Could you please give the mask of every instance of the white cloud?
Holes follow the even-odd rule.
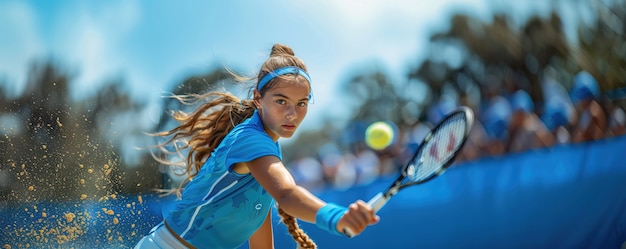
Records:
[[[143,6],[138,1],[88,2],[65,4],[49,17],[52,23],[38,30],[49,37],[37,37],[37,29],[34,15],[26,6],[18,4],[9,9],[0,4],[0,30],[8,30],[23,38],[10,43],[29,48],[24,50],[52,53],[76,69],[79,74],[73,81],[75,95],[89,96],[103,81],[121,74],[132,87],[133,93],[158,97],[162,88],[172,80],[177,80],[187,67],[208,67],[207,61],[217,59],[229,66],[237,66],[239,62],[257,65],[266,57],[266,43],[285,41],[295,49],[297,55],[306,61],[313,77],[316,102],[314,109],[323,110],[339,101],[335,87],[350,67],[365,61],[379,60],[389,72],[399,78],[403,75],[406,66],[415,61],[424,45],[432,28],[448,18],[446,11],[457,0],[428,2],[403,0],[399,1],[367,0],[363,1],[328,1],[302,2],[280,1],[282,7],[275,11],[283,16],[270,12],[265,19],[253,22],[249,11],[235,4],[195,4],[192,9],[185,5],[157,5]],[[3,55],[0,59],[0,77],[6,75],[14,78],[18,68],[26,74],[26,56],[22,53],[5,55],[3,47],[7,39],[1,39],[0,51]],[[144,42],[158,53],[149,58],[144,54],[128,49],[138,42]],[[145,42],[135,34],[146,29],[157,29],[158,24],[159,33],[149,33]],[[480,9],[482,0],[474,0],[463,4]],[[266,27],[274,27],[282,23],[285,28],[276,32],[267,32]],[[158,19],[158,13],[167,13],[169,21]],[[11,23],[20,23],[19,28],[7,26]],[[225,25],[221,19],[235,20]],[[23,62],[14,63],[14,58],[22,58]],[[253,11],[268,11],[255,7]],[[233,25],[233,29],[219,29]],[[215,39],[215,34],[222,34],[219,39]]]
[[[459,10],[463,5],[466,11],[483,12],[486,8],[483,0],[463,1],[452,0],[446,1],[401,1],[370,0],[366,1],[331,1],[325,2],[331,6],[327,7],[336,12],[332,15],[340,17],[346,26],[346,36],[338,40],[349,42],[343,46],[357,53],[361,53],[365,57],[378,57],[393,68],[406,65],[407,59],[416,57],[419,49],[424,49],[431,33],[439,29],[446,29],[442,26],[449,18],[449,13],[453,10]],[[361,37],[350,38],[351,33],[361,34]]]
[[[307,62],[312,73],[315,84],[320,84],[314,90],[316,94],[316,102],[310,114],[314,117],[308,119],[306,127],[318,125],[317,117],[321,115],[329,115],[328,108],[332,108],[334,113],[342,107],[336,103],[342,103],[341,96],[336,91],[335,85],[346,76],[347,70],[364,62],[378,61],[383,68],[393,80],[402,80],[409,66],[414,65],[425,52],[431,32],[447,27],[443,26],[449,18],[449,14],[453,9],[458,10],[461,4],[466,7],[466,11],[473,11],[479,13],[486,11],[486,6],[483,0],[463,1],[408,1],[367,0],[363,1],[321,1],[292,3],[292,7],[312,24],[312,30],[318,32],[321,39],[325,40],[325,44],[315,45],[321,49],[313,51],[307,51],[304,58]]]

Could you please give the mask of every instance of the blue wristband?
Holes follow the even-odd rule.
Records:
[[[341,218],[345,213],[349,209],[332,203],[327,203],[326,205],[319,209],[316,215],[316,225],[320,228],[329,232],[336,235],[343,236],[345,235],[337,230],[337,224]]]

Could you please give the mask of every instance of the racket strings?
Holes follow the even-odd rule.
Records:
[[[419,181],[427,178],[438,172],[446,163],[461,147],[467,127],[466,116],[462,113],[458,113],[444,120],[437,130],[432,133],[420,153],[415,157],[415,161],[407,170],[408,177],[413,181]]]

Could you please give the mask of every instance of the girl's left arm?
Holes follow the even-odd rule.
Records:
[[[274,248],[271,217],[271,211],[269,211],[265,220],[263,224],[259,228],[249,239],[249,249],[272,249]]]

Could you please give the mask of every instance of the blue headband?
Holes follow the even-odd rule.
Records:
[[[292,66],[289,66],[280,68],[266,74],[259,82],[257,88],[258,91],[262,91],[261,90],[267,83],[273,79],[278,76],[289,74],[297,74],[303,76],[311,85],[311,80],[308,74],[302,69],[297,67]]]

